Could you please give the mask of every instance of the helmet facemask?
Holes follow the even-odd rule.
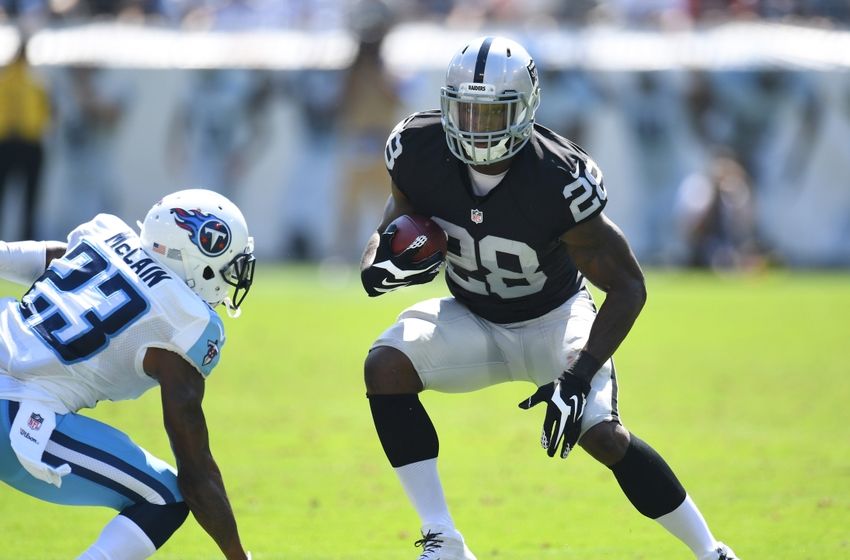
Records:
[[[479,84],[461,84],[461,92],[456,92],[447,87],[443,89],[442,100],[442,108],[449,147],[455,156],[469,164],[483,164],[496,163],[514,155],[524,144],[530,134],[532,122],[525,118],[528,113],[528,100],[516,92],[506,92],[497,96],[470,95],[462,92],[467,91],[469,86],[483,87]]]
[[[246,252],[241,253],[235,256],[219,273],[226,283],[234,288],[232,296],[225,297],[223,301],[230,316],[235,317],[239,316],[241,312],[240,306],[247,295],[252,285],[256,260],[253,254],[253,238],[249,238],[250,247],[246,248]]]

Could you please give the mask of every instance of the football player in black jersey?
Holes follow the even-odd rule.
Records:
[[[451,519],[437,471],[438,436],[417,394],[426,389],[448,392],[474,391],[504,381],[521,380],[533,382],[540,388],[519,406],[526,409],[545,402],[546,410],[541,441],[549,456],[567,457],[576,444],[610,469],[632,505],[685,543],[699,560],[733,560],[732,549],[715,539],[693,501],[660,455],[621,424],[617,407],[617,384],[612,358],[644,305],[646,294],[643,273],[621,231],[603,213],[607,198],[600,169],[579,146],[533,121],[540,100],[537,70],[525,48],[502,37],[481,37],[465,46],[451,59],[441,97],[441,110],[417,113],[402,121],[391,133],[384,154],[393,185],[380,225],[365,247],[361,277],[370,296],[434,279],[440,266],[440,254],[415,263],[410,249],[395,256],[390,249],[394,229],[387,226],[401,214],[424,214],[443,226],[449,237],[446,274],[452,296],[412,305],[374,343],[365,362],[365,383],[375,426],[382,446],[422,522],[421,560],[470,560],[475,558]],[[585,278],[607,294],[598,312],[584,286]]]

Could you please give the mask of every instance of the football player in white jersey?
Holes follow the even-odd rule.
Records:
[[[21,299],[0,299],[0,432],[0,478],[8,485],[41,500],[68,505],[103,505],[118,511],[93,544],[77,558],[88,560],[136,560],[152,556],[183,522],[190,511],[229,560],[243,560],[250,557],[242,545],[222,477],[209,448],[208,433],[202,407],[205,379],[217,364],[225,338],[223,324],[214,308],[223,303],[230,316],[235,316],[251,285],[254,267],[253,244],[243,215],[231,201],[213,191],[193,189],[174,192],[155,204],[141,225],[140,234],[114,215],[101,214],[71,231],[66,243],[35,241],[0,243],[0,277],[30,287]],[[102,400],[134,399],[156,385],[160,386],[164,422],[178,469],[146,452],[122,432],[77,412]]]

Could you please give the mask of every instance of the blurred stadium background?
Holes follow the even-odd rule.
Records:
[[[656,444],[680,472],[714,527],[743,557],[788,560],[846,557],[848,515],[846,431],[848,278],[850,252],[850,0],[0,0],[0,167],[32,172],[0,182],[0,239],[63,238],[69,229],[99,211],[113,212],[133,224],[160,195],[189,185],[223,191],[242,207],[256,238],[261,274],[242,320],[228,322],[228,354],[204,402],[215,446],[246,541],[258,560],[412,558],[417,521],[386,464],[365,405],[360,369],[367,346],[401,308],[419,299],[446,293],[441,281],[369,301],[353,275],[362,245],[378,219],[389,186],[381,152],[390,128],[409,112],[438,107],[443,72],[452,52],[470,37],[499,32],[523,42],[539,63],[543,92],[539,121],[581,142],[605,172],[610,215],[623,227],[648,271],[651,300],[618,356],[628,424]],[[510,383],[464,397],[429,393],[425,398],[440,430],[444,480],[451,492],[453,513],[480,556],[537,560],[556,558],[682,558],[685,551],[656,525],[636,515],[601,468],[585,455],[572,456],[567,470],[537,453],[539,418],[514,408],[528,387]],[[0,501],[0,558],[64,558],[88,545],[112,513],[101,508],[61,508],[7,490]],[[157,424],[159,397],[153,391],[133,403],[104,403],[89,414],[124,430],[157,456],[171,457],[167,440]],[[216,557],[215,545],[192,520],[156,556],[184,560]],[[315,282],[316,263],[337,263],[351,274],[332,286]],[[755,271],[783,269],[772,274],[716,276],[666,267]],[[504,520],[522,519],[531,530],[506,530]],[[492,418],[491,437],[479,437],[481,417]],[[21,287],[2,284],[3,293],[19,295]]]
[[[850,263],[850,2],[841,0],[0,0],[0,158],[4,165],[41,173],[30,183],[11,175],[0,183],[0,238],[63,238],[69,229],[99,211],[113,212],[132,224],[161,194],[191,185],[222,191],[243,208],[256,239],[261,260],[354,263],[377,220],[389,186],[381,154],[388,131],[403,115],[439,106],[439,89],[450,54],[469,38],[486,33],[503,33],[525,44],[540,67],[543,96],[538,121],[579,141],[595,158],[605,174],[610,198],[609,213],[628,234],[641,261],[646,265],[760,269],[767,266],[844,267]]]

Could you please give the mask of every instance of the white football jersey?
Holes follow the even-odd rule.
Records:
[[[206,378],[217,363],[225,338],[222,321],[215,311],[180,279],[142,249],[139,236],[125,223],[113,215],[101,214],[69,233],[67,254],[53,262],[20,301],[10,298],[0,300],[0,398],[36,397],[60,403],[69,411],[93,406],[100,400],[122,400],[136,398],[158,383],[143,372],[143,360],[147,347],[163,348],[180,354]]]

